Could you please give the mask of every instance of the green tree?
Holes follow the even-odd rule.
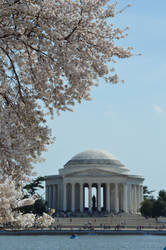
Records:
[[[152,210],[154,202],[154,199],[145,199],[142,203],[142,205],[140,209],[141,214],[145,217],[152,217]]]
[[[24,190],[25,194],[24,198],[28,198],[34,195],[36,195],[38,197],[36,201],[33,205],[29,206],[26,206],[19,208],[19,212],[20,211],[24,213],[29,213],[31,212],[38,215],[42,215],[44,211],[45,213],[46,211],[46,201],[42,198],[43,197],[36,192],[40,189],[44,189],[42,182],[45,181],[45,177],[37,177],[37,178],[32,181],[32,182],[28,184],[23,187],[23,192]]]
[[[163,190],[159,191],[158,201],[159,200],[166,202],[166,191],[164,190]]]
[[[39,189],[44,189],[44,186],[42,184],[43,181],[45,181],[45,177],[40,177],[42,176],[38,177],[32,181],[32,182],[28,184],[23,187],[23,190],[26,191],[28,197],[33,195],[37,193],[35,192]]]
[[[157,199],[153,199],[155,198],[151,195],[154,191],[149,191],[146,185],[144,188],[144,201],[142,203],[140,210],[141,214],[146,217],[155,217],[166,216],[166,191],[164,190],[160,190],[158,195]]]
[[[144,200],[147,199],[153,199],[154,198],[152,194],[154,191],[155,190],[148,190],[148,187],[147,186],[143,186],[143,190]]]
[[[155,217],[166,216],[166,202],[165,202],[161,200],[156,200],[153,202],[152,211],[152,217]]]
[[[46,205],[46,203],[44,199],[40,196],[38,198],[33,205],[29,206],[26,206],[19,208],[19,212],[20,211],[24,213],[32,213],[37,215],[41,215],[44,213],[42,212],[47,212]]]

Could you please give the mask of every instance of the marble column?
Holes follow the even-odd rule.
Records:
[[[107,196],[106,203],[106,208],[107,212],[110,212],[110,183],[106,183],[106,198]]]
[[[136,189],[136,185],[133,185],[133,199],[134,197],[133,202],[133,208],[135,209],[133,209],[135,214],[136,212],[137,214],[137,198]]]
[[[59,193],[58,195],[59,189],[59,187],[56,183],[56,193],[55,202],[55,206],[56,212],[58,210],[59,200]]]
[[[48,208],[49,196],[49,187],[50,186],[46,185],[46,198],[47,206]]]
[[[132,185],[130,184],[128,184],[128,212],[132,212]]]
[[[103,187],[103,208],[106,209],[106,184],[104,184]]]
[[[98,211],[101,211],[101,185],[99,182],[97,185],[97,197],[98,195],[97,200],[97,207]]]
[[[92,211],[92,184],[88,184],[89,186],[89,193],[88,191],[89,198],[88,196],[89,200],[88,198],[89,201],[89,205],[88,203],[89,207],[89,211]]]
[[[80,183],[80,212],[83,212],[83,185],[84,184]]]
[[[73,213],[75,210],[75,185],[73,182],[71,187],[72,191],[71,189],[72,194],[71,201],[72,199],[71,204],[71,209]]]
[[[52,185],[49,185],[49,208],[52,208]]]
[[[141,191],[140,189],[141,195],[140,194],[141,197],[141,202],[145,201],[144,200],[143,189],[143,185],[141,185],[140,187]]]
[[[134,213],[134,186],[135,185],[131,184],[131,212]]]
[[[56,204],[56,185],[54,183],[53,188],[53,201],[52,208],[56,209],[55,208],[56,206],[55,202]]]
[[[128,196],[127,191],[127,185],[125,182],[123,185],[123,210],[124,212],[128,212],[128,208],[127,203],[128,198],[127,194]]]
[[[65,182],[63,185],[63,210],[66,211],[66,204],[67,206],[66,199],[66,188],[67,184]]]
[[[139,191],[138,196],[139,202],[138,200],[139,204],[139,208],[140,208],[141,198],[141,186],[139,184],[138,189],[138,193]]]
[[[86,207],[85,202],[85,188],[83,184],[83,209],[85,205]]]
[[[119,212],[119,190],[118,183],[115,183],[115,212]]]
[[[136,185],[136,206],[138,212],[139,210],[140,199],[139,192],[139,185]]]
[[[56,209],[59,210],[59,209],[63,210],[63,182],[62,184],[58,184],[57,187],[57,205]]]
[[[142,200],[141,193],[141,187],[142,186],[138,185],[138,209],[140,209],[141,205],[141,201],[142,203],[141,198]]]

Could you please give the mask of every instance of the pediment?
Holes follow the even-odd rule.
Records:
[[[94,170],[89,170],[76,172],[71,174],[67,174],[66,177],[109,177],[122,176],[119,174],[117,174],[106,171],[99,170],[97,169],[92,169]]]

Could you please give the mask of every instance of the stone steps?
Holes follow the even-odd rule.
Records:
[[[156,222],[156,220],[152,218],[146,219],[143,217],[139,215],[125,215],[121,216],[116,216],[110,217],[112,216],[104,217],[82,217],[60,218],[62,217],[55,218],[55,224],[68,227],[91,225],[98,227],[103,226],[111,226],[122,225],[130,227],[142,226],[147,227],[155,227],[160,225],[161,223]]]

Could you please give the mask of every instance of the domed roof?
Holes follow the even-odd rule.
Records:
[[[104,150],[87,150],[77,154],[68,161],[65,165],[65,167],[72,165],[90,164],[107,164],[120,165],[121,167],[124,166],[120,161],[115,158],[112,154]]]

